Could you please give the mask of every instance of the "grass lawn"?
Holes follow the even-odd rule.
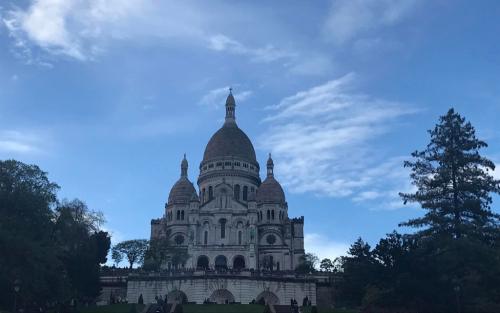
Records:
[[[183,305],[183,309],[184,313],[262,313],[265,307],[261,305],[251,304],[224,304],[220,305],[214,304],[186,304],[188,305]]]
[[[130,313],[132,308],[133,304],[115,304],[113,305],[95,306],[83,308],[80,308],[80,312],[85,313]],[[143,310],[144,306],[145,305],[139,305],[135,304],[136,310],[137,313],[139,313]]]
[[[318,313],[359,313],[359,311],[354,309],[338,309],[324,308],[318,307]],[[311,307],[306,307],[303,312],[306,313],[310,313],[311,311]]]

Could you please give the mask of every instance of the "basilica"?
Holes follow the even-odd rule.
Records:
[[[209,140],[199,167],[199,173],[197,181],[198,191],[188,177],[188,162],[185,155],[180,167],[180,177],[170,190],[163,217],[151,221],[151,240],[166,239],[172,244],[186,250],[189,259],[182,267],[195,269],[291,271],[295,269],[304,255],[303,217],[290,219],[284,191],[275,177],[273,161],[270,154],[266,164],[266,178],[262,181],[260,175],[260,168],[252,142],[236,123],[235,100],[230,91],[225,103],[226,113],[224,124]],[[164,264],[165,269],[172,268],[173,264],[169,261]]]
[[[247,303],[289,304],[292,299],[305,299],[315,304],[322,299],[329,299],[316,278],[306,273],[299,274],[295,270],[304,257],[304,217],[289,218],[288,207],[283,189],[275,177],[273,161],[270,154],[266,164],[266,178],[262,181],[260,175],[260,166],[252,143],[246,134],[237,126],[235,113],[236,103],[231,91],[226,100],[226,113],[224,125],[209,139],[200,165],[196,188],[188,177],[188,162],[185,155],[181,162],[180,177],[170,190],[163,217],[151,220],[151,242],[158,241],[168,242],[171,251],[182,251],[183,258],[182,262],[170,255],[161,263],[161,271],[129,274],[126,278],[126,298],[135,303],[141,298],[146,303],[152,303],[161,296],[174,303]]]

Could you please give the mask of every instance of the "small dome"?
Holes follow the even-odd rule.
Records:
[[[195,200],[199,200],[195,189],[192,183],[188,179],[187,177],[181,177],[174,185],[171,190],[169,194],[168,201],[168,205],[175,204],[189,204],[190,201]]]
[[[181,176],[179,180],[175,183],[171,190],[169,194],[168,201],[168,205],[177,204],[189,204],[190,201],[199,201],[198,196],[195,189],[193,185],[189,180],[187,176],[188,168],[188,162],[184,153],[184,157],[181,163]]]
[[[268,176],[262,183],[258,189],[257,188],[256,201],[260,204],[265,203],[280,204],[285,203],[285,195],[283,190],[279,182],[272,176]]]

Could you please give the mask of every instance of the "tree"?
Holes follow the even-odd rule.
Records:
[[[412,182],[417,188],[417,192],[400,194],[405,203],[410,202],[419,203],[426,212],[424,216],[407,221],[400,225],[418,228],[417,233],[413,235],[415,248],[410,250],[409,264],[414,263],[410,268],[410,274],[415,282],[421,281],[415,288],[413,296],[425,310],[445,310],[451,302],[468,311],[498,311],[500,296],[499,280],[500,274],[500,216],[491,210],[492,194],[500,192],[500,181],[495,179],[491,174],[495,167],[494,163],[479,154],[481,149],[487,147],[486,143],[476,138],[474,127],[451,108],[447,114],[441,117],[434,129],[429,131],[431,141],[424,150],[412,153],[413,160],[404,162],[405,167],[410,168]],[[426,286],[421,290],[417,289]]]
[[[123,256],[119,251],[112,249],[112,258],[114,261],[116,266],[118,266],[121,261],[123,260]]]
[[[121,242],[116,245],[112,248],[112,257],[119,256],[117,255],[125,256],[129,263],[129,267],[131,270],[134,264],[143,264],[145,254],[148,248],[149,244],[148,240],[142,239],[137,239],[135,240],[129,240]],[[114,258],[115,262],[118,263],[117,259]]]
[[[60,257],[66,268],[68,277],[72,286],[71,293],[71,297],[78,299],[93,299],[99,295],[100,291],[100,282],[99,277],[100,269],[100,265],[106,263],[110,245],[110,238],[107,232],[99,230],[104,221],[101,213],[89,210],[85,203],[77,199],[70,201],[63,200],[55,210],[55,216],[54,239],[59,247],[61,248]]]
[[[494,163],[479,154],[479,150],[488,146],[485,142],[476,138],[474,127],[451,108],[446,115],[441,117],[439,122],[433,130],[429,130],[431,139],[425,150],[412,152],[413,160],[404,162],[404,166],[410,168],[412,182],[417,188],[416,193],[399,193],[405,202],[417,202],[428,212],[422,217],[411,220],[401,225],[425,229],[419,231],[422,236],[437,234],[446,234],[459,239],[462,235],[473,236],[479,236],[492,241],[490,230],[497,228],[499,216],[491,211],[490,205],[492,201],[491,193],[500,193],[500,181],[493,178],[489,173],[495,169]]]
[[[300,273],[312,273],[316,271],[316,267],[319,261],[319,259],[315,254],[311,253],[307,253],[302,256],[301,256],[299,265],[296,267],[296,271]]]
[[[149,246],[145,254],[144,259],[144,264],[143,268],[146,270],[158,270],[169,261],[174,268],[178,268],[184,266],[190,256],[187,252],[187,249],[174,244],[167,239],[161,239],[157,239],[149,241]]]
[[[35,165],[28,165],[14,160],[0,161],[0,256],[0,294],[0,307],[12,307],[10,301],[13,297],[12,285],[15,280],[21,281],[20,296],[25,304],[59,301],[63,302],[69,299],[93,298],[98,295],[100,289],[99,278],[100,264],[105,263],[110,243],[109,234],[98,229],[103,221],[102,214],[98,212],[92,212],[79,200],[58,202],[56,194],[59,186],[48,179],[47,174]]]
[[[48,179],[47,174],[35,165],[29,165],[13,160],[0,161],[0,294],[0,307],[12,308],[13,290],[13,283],[16,279],[22,282],[20,294],[24,299],[50,301],[61,295],[67,288],[67,283],[61,275],[63,271],[61,263],[57,257],[56,247],[51,237],[53,230],[53,209],[57,202],[56,192],[60,186]]]
[[[320,269],[326,272],[332,272],[334,268],[334,264],[333,263],[330,259],[326,258],[324,258],[320,263]]]
[[[354,306],[360,306],[367,289],[375,280],[376,270],[376,263],[373,257],[370,245],[362,240],[362,238],[358,238],[356,242],[352,244],[348,252],[349,256],[342,257],[342,282],[340,288],[340,294],[338,298],[342,303],[343,305]]]

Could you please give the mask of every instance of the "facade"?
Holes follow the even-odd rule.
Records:
[[[265,270],[279,271],[294,270],[304,254],[303,225],[304,218],[289,218],[285,195],[281,186],[274,176],[274,165],[270,154],[266,164],[266,178],[262,182],[259,174],[260,168],[252,143],[246,134],[236,124],[234,96],[230,92],[226,101],[226,115],[224,124],[211,138],[206,146],[197,182],[198,193],[187,175],[188,163],[185,156],[181,163],[181,175],[170,191],[163,218],[151,220],[151,240],[160,239],[168,239],[170,243],[186,250],[190,258],[183,267],[194,269]],[[172,264],[168,262],[163,267],[172,268]]]

